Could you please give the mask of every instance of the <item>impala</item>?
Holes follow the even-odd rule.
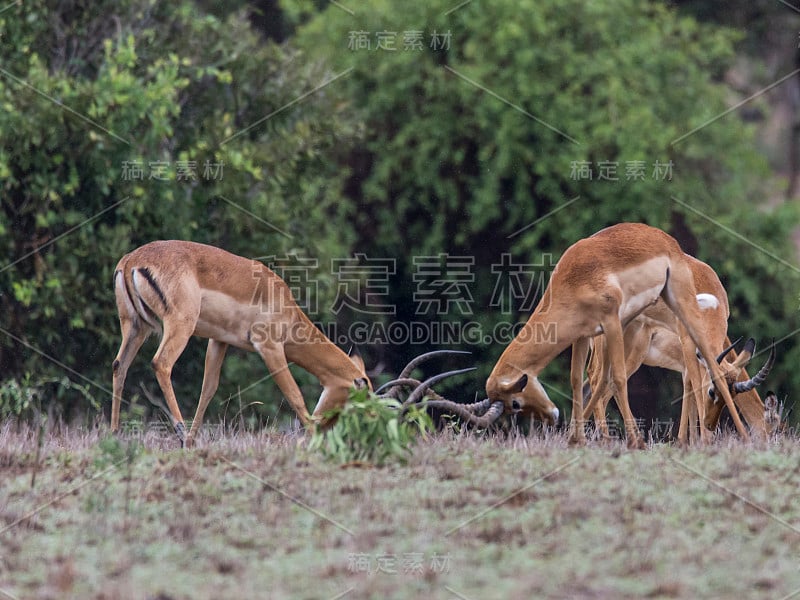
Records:
[[[314,411],[314,417],[344,404],[352,387],[372,387],[360,358],[348,356],[319,331],[295,302],[287,285],[270,269],[257,261],[234,255],[216,247],[185,241],[157,241],[145,245],[124,256],[115,267],[114,286],[122,336],[121,346],[113,364],[112,431],[117,430],[124,383],[129,366],[146,338],[155,331],[163,336],[151,364],[169,409],[175,430],[184,445],[191,446],[202,423],[204,413],[218,387],[221,368],[227,348],[233,346],[258,353],[278,386],[304,425],[312,423],[301,392],[288,368],[289,361],[295,363],[317,377],[324,388]],[[209,339],[200,398],[191,429],[187,434],[171,382],[173,366],[193,335]]]
[[[626,373],[629,377],[643,364],[674,370],[682,374],[684,389],[678,440],[684,443],[696,439],[698,417],[702,425],[699,430],[701,440],[708,441],[709,431],[716,428],[723,404],[713,405],[717,395],[708,378],[708,369],[696,357],[694,345],[679,322],[663,301],[659,300],[656,304],[647,308],[624,328],[624,337]],[[734,396],[735,402],[753,431],[762,437],[766,435],[765,408],[755,388],[766,376],[775,360],[773,355],[754,378],[749,378],[743,369],[752,356],[754,342],[748,341],[743,353],[736,356],[727,337],[727,325],[729,314],[727,294],[714,270],[705,263],[686,254],[686,259],[691,269],[697,293],[698,306],[702,309],[706,325],[706,337],[716,352],[720,352],[716,360],[722,370],[726,384]],[[584,410],[584,419],[593,413],[596,425],[603,435],[608,436],[608,430],[605,421],[606,407],[613,394],[603,373],[605,340],[601,335],[594,340],[589,366],[589,385],[584,387],[584,397],[589,400]]]
[[[735,351],[730,350],[731,360],[722,363],[725,380],[732,394],[736,394],[735,399],[737,404],[745,417],[751,425],[755,424],[757,432],[761,435],[774,433],[775,425],[771,418],[773,408],[768,401],[762,402],[755,388],[764,382],[775,361],[775,353],[774,342],[771,346],[769,355],[765,363],[752,379],[747,374],[744,368],[750,360],[755,350],[755,342],[751,337],[746,344],[741,354],[736,356]],[[706,430],[712,431],[717,428],[724,405],[719,398],[719,393],[715,386],[710,384],[707,371],[703,370],[703,382],[701,390],[707,390],[705,413],[701,418]]]
[[[112,431],[118,430],[120,408],[126,375],[131,363],[147,337],[155,332],[163,336],[151,364],[165,398],[174,427],[184,447],[193,445],[208,405],[218,387],[222,363],[227,349],[230,345],[260,354],[278,386],[304,425],[323,422],[326,412],[344,406],[351,388],[372,388],[360,357],[347,355],[322,334],[297,305],[284,281],[260,262],[234,255],[216,247],[185,241],[157,241],[143,246],[124,256],[117,265],[114,276],[115,293],[122,335],[121,347],[113,363]],[[417,356],[403,369],[399,379],[385,384],[386,395],[396,398],[404,387],[412,390],[403,407],[430,397],[429,406],[450,411],[476,426],[488,427],[503,413],[502,404],[482,402],[461,404],[448,400],[432,390],[431,385],[447,377],[473,369],[444,372],[423,382],[411,377],[412,371],[424,361],[437,356],[469,353],[441,350]],[[191,429],[187,434],[171,382],[171,373],[176,361],[193,335],[209,339],[200,398]],[[300,390],[288,369],[289,361],[317,376],[324,388],[312,416],[308,412]]]
[[[572,346],[571,379],[572,393],[571,442],[585,443],[582,393],[583,377],[591,338],[604,333],[607,347],[604,370],[608,370],[625,424],[629,447],[644,447],[628,403],[623,326],[661,298],[682,324],[707,364],[713,380],[729,409],[736,428],[744,439],[750,438],[738,414],[706,333],[703,315],[698,303],[690,264],[675,239],[659,229],[636,223],[622,223],[605,229],[570,246],[556,265],[542,299],[523,328],[502,354],[485,385],[490,402],[502,401],[507,412],[520,412],[550,401],[537,378],[542,369],[567,347]],[[553,343],[537,343],[532,333],[544,324],[554,324],[557,336]]]

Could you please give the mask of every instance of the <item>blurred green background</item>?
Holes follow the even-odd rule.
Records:
[[[508,340],[485,335],[397,344],[376,333],[395,323],[479,328],[485,334],[525,321],[556,260],[571,243],[615,222],[640,221],[665,229],[718,272],[730,296],[730,337],[755,336],[764,350],[770,338],[778,339],[778,361],[767,384],[791,405],[800,383],[798,364],[798,257],[797,150],[800,80],[796,70],[800,14],[777,2],[728,2],[723,12],[707,1],[664,2],[543,0],[359,2],[191,2],[32,2],[7,5],[0,21],[0,416],[28,416],[40,408],[56,419],[104,419],[110,404],[111,364],[120,340],[111,278],[121,255],[153,239],[191,239],[272,263],[299,290],[313,320],[342,333],[334,340],[346,349],[356,341],[376,382],[398,372],[408,358],[432,348],[470,349],[473,357],[431,365],[435,369],[475,364],[479,371],[444,388],[451,397],[473,399]],[[253,424],[292,416],[257,355],[231,351],[209,417],[242,418]],[[631,382],[633,412],[644,418],[677,418],[680,376],[645,368]],[[191,418],[200,389],[205,342],[193,340],[172,376],[185,417]],[[131,368],[126,390],[138,413],[150,411],[140,384],[160,396],[149,362],[158,341],[150,339]],[[541,374],[554,401],[565,410],[569,391],[566,354]],[[320,389],[314,377],[296,369],[295,374],[312,408]]]

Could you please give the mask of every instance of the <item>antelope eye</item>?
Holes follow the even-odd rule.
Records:
[[[708,390],[708,393],[709,397],[713,400],[714,398],[715,400],[716,394],[714,387],[710,387]]]
[[[516,399],[512,401],[512,409],[515,410],[521,410],[521,406],[519,402]]]

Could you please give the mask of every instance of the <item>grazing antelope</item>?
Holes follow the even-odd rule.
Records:
[[[755,351],[755,341],[751,337],[738,357],[733,349],[735,344],[729,345],[718,358],[722,367],[724,380],[737,405],[746,419],[761,437],[770,433],[769,410],[766,402],[762,402],[755,388],[764,382],[775,361],[775,353],[774,342],[770,349],[770,353],[761,369],[751,379],[745,369]],[[716,386],[712,384],[707,369],[701,369],[703,380],[701,387],[706,402],[704,415],[698,415],[706,431],[714,431],[717,427],[725,404],[719,399],[720,393]],[[730,354],[730,359],[720,360]],[[699,362],[705,366],[705,361]]]
[[[205,411],[218,386],[222,362],[229,345],[256,352],[261,356],[276,383],[305,426],[320,421],[328,411],[344,406],[351,388],[372,388],[360,356],[349,357],[320,332],[297,305],[284,281],[260,262],[235,255],[215,247],[186,241],[157,241],[143,246],[124,256],[117,265],[114,277],[115,293],[122,335],[121,347],[113,363],[112,431],[118,430],[120,406],[127,370],[146,338],[155,331],[163,336],[151,364],[167,403],[175,429],[183,445],[192,446],[200,428]],[[451,411],[476,426],[487,427],[502,414],[502,405],[485,403],[459,404],[443,398],[430,388],[434,383],[465,370],[442,373],[422,382],[411,378],[412,371],[424,361],[437,356],[465,353],[444,350],[430,352],[414,359],[404,368],[399,379],[383,386],[393,398],[405,387],[413,389],[404,406],[421,401],[427,392],[433,398],[429,406]],[[200,398],[191,429],[187,434],[171,382],[172,367],[193,335],[209,339]],[[295,363],[317,377],[324,388],[312,416],[308,412],[302,395],[288,368],[289,361]]]
[[[571,425],[571,442],[585,443],[583,408],[583,376],[591,338],[605,333],[607,348],[604,370],[608,369],[625,425],[629,447],[644,447],[628,403],[623,326],[661,298],[682,324],[708,365],[714,382],[723,382],[723,374],[708,340],[703,316],[697,301],[691,267],[676,240],[661,230],[639,223],[622,223],[605,229],[570,246],[556,265],[543,297],[526,324],[498,360],[486,384],[489,401],[503,401],[506,411],[519,412],[550,402],[537,377],[542,369],[567,347],[572,345],[571,383],[573,394]],[[737,412],[727,385],[718,385],[718,389],[730,411],[739,434],[745,439],[750,438]],[[536,331],[555,326],[555,340],[536,340]]]
[[[271,270],[257,261],[234,255],[216,247],[185,241],[157,241],[145,245],[122,257],[115,270],[114,287],[122,335],[121,346],[113,364],[112,432],[118,429],[121,397],[127,372],[132,361],[147,337],[155,331],[163,336],[151,364],[168,405],[176,432],[184,445],[191,446],[201,425],[204,413],[218,386],[222,363],[227,349],[231,345],[260,355],[276,383],[304,425],[310,425],[312,421],[299,388],[289,371],[288,363],[293,362],[317,377],[324,388],[314,411],[314,418],[345,403],[352,387],[372,387],[360,358],[348,356],[319,331],[295,302],[287,285]],[[188,436],[171,382],[173,366],[193,335],[209,339],[200,399]]]
[[[712,406],[717,393],[708,378],[708,371],[703,362],[696,357],[695,346],[680,323],[661,299],[656,304],[647,308],[624,328],[624,337],[626,373],[630,377],[642,364],[670,369],[682,373],[684,389],[678,440],[683,443],[696,440],[698,417],[701,423],[700,437],[703,442],[710,439],[709,430],[716,429],[723,403]],[[685,255],[692,272],[697,294],[698,305],[702,310],[706,326],[706,336],[715,352],[721,351],[716,360],[722,370],[725,381],[751,430],[761,437],[766,437],[765,408],[755,388],[766,376],[775,358],[770,359],[753,379],[749,378],[743,369],[752,356],[753,348],[749,341],[743,353],[736,356],[727,337],[727,324],[729,313],[727,294],[714,270],[701,260]],[[612,395],[608,382],[603,379],[605,340],[601,335],[594,339],[589,368],[589,385],[584,387],[584,397],[592,396],[584,410],[585,420],[593,413],[596,425],[603,435],[609,435],[605,421],[606,407]],[[705,415],[711,415],[707,424]]]

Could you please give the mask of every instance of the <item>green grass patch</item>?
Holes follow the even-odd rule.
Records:
[[[225,435],[213,441],[201,436],[198,450],[181,452],[172,436],[143,435],[135,439],[105,440],[102,430],[48,433],[36,461],[37,431],[4,428],[0,438],[0,597],[21,598],[422,598],[781,598],[800,589],[800,453],[795,439],[746,446],[729,437],[708,448],[684,450],[662,444],[634,453],[617,444],[570,448],[561,434],[527,437],[510,434],[488,436],[442,433],[419,439],[405,464],[393,462],[381,468],[340,468],[309,449],[305,436],[273,433]],[[35,487],[31,485],[31,470],[38,469]]]

